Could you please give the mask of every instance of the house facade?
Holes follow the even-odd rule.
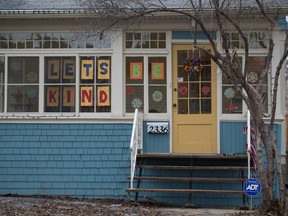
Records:
[[[101,33],[87,23],[85,12],[65,0],[60,4],[58,9],[48,3],[27,1],[26,4],[18,6],[4,2],[0,6],[0,176],[0,194],[21,194],[58,195],[89,198],[105,198],[126,199],[125,189],[129,187],[130,165],[130,143],[135,109],[143,110],[143,153],[166,154],[246,155],[246,136],[242,132],[247,123],[247,108],[240,97],[212,60],[205,53],[195,49],[192,45],[196,36],[197,44],[208,49],[213,49],[201,31],[194,32],[189,21],[179,16],[163,16],[145,20],[138,26]],[[243,27],[248,36],[251,52],[247,60],[241,48],[242,41],[237,33],[230,32],[231,48],[236,47],[241,62],[248,60],[249,73],[247,78],[251,84],[256,85],[267,56],[268,46],[267,23],[261,20],[255,25],[243,19]],[[285,47],[285,15],[279,18],[279,25],[273,33],[275,44],[271,69],[263,86],[264,115],[268,122],[271,111],[271,103],[273,78],[278,61]],[[277,103],[275,130],[277,137],[277,144],[285,165],[286,146],[285,119],[285,74],[283,69]],[[192,54],[202,59],[203,69],[198,73],[188,74],[184,69],[184,60]],[[211,36],[221,50],[221,42],[217,30],[211,24]],[[184,198],[179,201],[177,197],[172,196],[167,200],[185,203]],[[238,200],[224,197],[229,205],[233,205]],[[208,202],[215,202],[215,196],[210,196]],[[205,196],[199,198],[201,203]]]

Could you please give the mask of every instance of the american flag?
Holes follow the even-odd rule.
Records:
[[[251,159],[253,165],[252,170],[253,177],[256,178],[257,161],[256,158],[256,140],[255,131],[253,127],[251,125],[250,130],[250,143],[251,149],[250,153]],[[248,127],[246,125],[243,130],[243,133],[246,134],[247,134]],[[248,148],[248,144],[246,144],[246,151]]]

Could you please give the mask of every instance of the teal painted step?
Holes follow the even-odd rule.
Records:
[[[138,198],[141,200],[147,197],[161,202],[175,204],[182,206],[189,203],[198,206],[206,207],[211,206],[242,206],[248,203],[242,188],[243,183],[247,178],[247,155],[228,156],[220,155],[184,155],[162,154],[146,154],[138,156],[139,166],[143,165],[150,168],[148,169],[143,168],[140,176],[135,178],[133,190],[127,189],[131,198],[135,198],[133,194],[136,196],[138,180],[141,180],[140,183]],[[255,197],[255,204],[259,203],[259,197]],[[140,170],[138,167],[136,175],[140,174]],[[229,167],[234,170],[227,169]]]

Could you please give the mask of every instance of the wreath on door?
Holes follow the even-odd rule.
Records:
[[[202,72],[203,68],[203,64],[201,59],[197,57],[187,57],[189,58],[185,58],[184,63],[184,71],[190,74],[189,75],[191,78],[193,74],[194,73],[198,73],[198,74]]]

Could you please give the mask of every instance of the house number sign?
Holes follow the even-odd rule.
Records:
[[[147,133],[157,134],[168,133],[169,129],[168,128],[168,122],[157,122],[149,123],[148,121],[147,126]]]

